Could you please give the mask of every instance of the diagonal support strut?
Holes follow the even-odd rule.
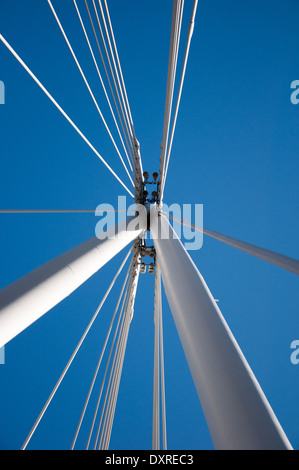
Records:
[[[265,396],[217,305],[204,280],[164,215],[160,214],[156,207],[156,213],[152,210],[151,228],[166,294],[178,332],[215,448],[219,450],[268,450],[281,449],[288,450],[292,448]]]
[[[105,238],[100,239],[96,236],[88,240],[42,265],[11,284],[0,291],[0,347],[7,343],[74,291],[131,242],[141,235],[146,229],[146,216],[135,218],[130,218],[105,232]]]

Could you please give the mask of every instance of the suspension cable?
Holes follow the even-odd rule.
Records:
[[[117,389],[117,380],[120,368],[123,361],[124,353],[125,351],[124,346],[128,333],[129,325],[130,321],[128,308],[132,291],[133,279],[131,274],[131,277],[128,291],[128,295],[126,301],[121,329],[116,346],[112,365],[107,388],[107,393],[109,390],[105,407],[105,415],[104,415],[101,433],[99,437],[99,442],[98,449],[104,449],[109,423],[113,414],[111,410],[112,410],[112,406],[114,394]]]
[[[177,62],[180,31],[181,29],[182,17],[184,0],[174,0],[173,7],[171,34],[169,57],[168,70],[165,106],[163,130],[163,137],[161,146],[160,169],[160,181],[161,185],[163,182],[166,160],[167,145],[169,133],[171,116],[171,112],[173,97],[175,77]]]
[[[109,67],[115,88],[119,102],[123,117],[130,140],[134,146],[133,135],[124,99],[121,85],[120,84],[119,76],[115,61],[114,54],[111,44],[110,38],[104,13],[102,5],[100,0],[98,2],[101,17],[108,45],[108,48],[104,37],[103,31],[100,25],[99,16],[95,4],[95,0],[92,0],[101,36],[107,59]],[[109,53],[108,51],[109,47]]]
[[[125,116],[121,100],[116,82],[110,58],[105,39],[102,27],[100,21],[98,11],[94,0],[92,0],[93,9],[95,14],[96,18],[97,25],[100,33],[101,38],[109,68],[113,84],[122,118],[126,132],[128,140],[129,145],[134,155],[133,143],[132,140],[132,136],[128,127],[128,123]],[[104,65],[104,60],[101,55],[102,61]]]
[[[97,209],[93,210],[83,210],[57,209],[0,209],[0,214],[54,214],[77,213],[95,213]],[[136,212],[136,210],[132,209],[133,210],[119,209],[120,210],[114,209],[105,209],[105,212],[110,212],[117,213],[122,212],[126,213],[131,212]]]
[[[109,128],[106,122],[99,106],[97,102],[89,84],[84,73],[76,56],[62,25],[54,8],[51,2],[51,0],[47,0],[48,3],[56,21],[66,42],[69,49],[75,62],[80,73],[89,92],[92,99],[101,118],[104,125],[113,144],[122,163],[124,167],[133,186],[134,184],[130,174],[125,164],[118,148],[113,137]]]
[[[55,394],[67,372],[81,346],[92,326],[109,294],[115,283],[127,260],[132,250],[132,247],[128,253],[125,257],[121,265],[113,279],[104,296],[86,329],[76,347],[63,371],[58,380],[56,384],[48,398],[43,408],[34,424],[23,445],[21,450],[25,450],[37,427],[45,413]]]
[[[99,42],[97,34],[91,14],[87,1],[88,0],[84,0],[89,19],[93,32],[102,63],[108,83],[111,93],[115,107],[118,117],[122,130],[125,140],[132,164],[134,165],[134,159],[133,155],[134,155],[133,149],[129,142],[128,141],[127,136],[120,113],[118,105],[115,96],[109,75],[107,69],[103,55]]]
[[[109,418],[106,436],[104,443],[103,449],[108,450],[109,448],[110,441],[112,429],[112,426],[116,409],[116,404],[119,391],[120,382],[121,378],[124,361],[126,348],[127,344],[130,324],[130,320],[128,318],[128,323],[125,336],[124,339],[124,343],[122,347],[122,354],[120,364],[118,368],[117,377],[117,382],[115,387],[114,388],[113,397],[113,401],[111,410]]]
[[[108,1],[104,0],[104,5],[110,31],[116,59],[123,88],[125,98],[129,115],[130,119],[130,122],[134,138],[135,139],[136,139],[133,121],[129,103],[126,89],[119,57],[117,48],[111,20],[107,2]]]
[[[102,436],[100,436],[100,440],[99,449],[107,450],[109,445],[110,438],[115,411],[117,397],[120,383],[121,373],[123,365],[130,324],[130,320],[128,315],[128,311],[126,311],[125,322],[121,338],[118,352],[116,360],[116,364],[113,373],[112,382],[109,395],[108,403],[106,407],[106,416],[104,421],[105,425],[102,430]]]
[[[95,67],[101,83],[104,93],[110,109],[111,113],[121,141],[124,151],[130,167],[131,171],[133,171],[133,168],[130,160],[119,128],[109,97],[104,83],[94,54],[86,29],[84,25],[83,20],[78,7],[77,4],[76,0],[73,0],[76,11],[83,31],[85,38],[91,54]]]
[[[129,289],[130,282],[126,287],[125,295],[124,295],[120,312],[117,326],[111,347],[110,352],[105,371],[99,396],[97,405],[96,410],[93,421],[92,428],[94,427],[95,419],[98,409],[102,394],[103,389],[107,374],[114,346],[116,344],[112,361],[110,372],[110,374],[108,378],[108,382],[106,387],[106,391],[103,404],[100,418],[96,435],[94,446],[94,450],[96,450],[101,428],[103,419],[104,412],[106,405],[108,396],[109,386],[111,381],[111,377],[115,361],[115,356],[118,343],[119,345],[119,340],[123,327],[125,314],[124,316],[124,308],[126,301]]]
[[[120,80],[118,69],[116,62],[114,51],[112,47],[111,41],[103,8],[101,1],[102,0],[98,0],[98,4],[100,9],[100,12],[104,29],[106,35],[108,46],[110,53],[117,83],[119,92],[120,92],[120,96],[124,113],[126,118],[127,125],[130,133],[130,137],[134,143],[134,137],[130,119],[128,113],[126,101],[125,102],[122,86]]]
[[[163,212],[161,213],[171,219],[191,228],[208,236],[218,240],[242,251],[271,263],[296,274],[299,275],[299,260],[274,252],[240,240],[234,238],[199,226],[189,222],[182,219],[177,218],[167,213]]]
[[[134,304],[138,282],[139,272],[139,267],[138,262],[139,254],[138,245],[135,245],[134,258],[134,263],[131,270],[130,282],[124,312],[121,329],[115,351],[105,398],[105,402],[103,406],[103,410],[105,409],[104,419],[102,421],[103,412],[101,417],[102,429],[99,441],[98,449],[108,449],[114,416],[120,381],[123,365],[130,324],[133,317]],[[108,400],[107,399],[108,390],[109,391]]]
[[[162,302],[161,279],[161,273],[158,261],[156,261],[157,278],[158,288],[159,315],[159,326],[160,348],[160,360],[161,382],[161,401],[162,423],[162,430],[163,446],[163,450],[167,450],[167,443],[166,420],[166,412],[165,389],[165,385],[164,362],[164,351],[163,330],[162,307]]]
[[[109,327],[103,347],[97,365],[90,387],[79,421],[74,438],[72,443],[71,450],[73,450],[84,418],[91,394],[93,390],[94,386],[102,361],[103,357],[110,335],[114,322],[116,315],[118,311],[120,302],[123,295],[124,288],[127,283],[128,276],[132,265],[132,259],[127,271],[117,304]],[[132,249],[128,252],[130,253]]]
[[[120,324],[123,314],[124,305],[128,290],[128,277],[127,275],[124,283],[119,300],[122,299],[122,303],[119,314],[118,319],[113,338],[108,359],[106,365],[105,371],[103,376],[101,388],[98,397],[97,404],[95,410],[91,427],[86,447],[86,451],[89,447],[90,443],[95,423],[98,412],[99,407],[108,370],[109,369],[110,361],[113,349],[119,330]],[[95,439],[95,443],[94,448],[95,450],[97,444],[98,434],[97,434]],[[118,307],[119,309],[119,302]]]
[[[14,56],[32,78],[52,102],[56,107],[72,126],[87,144],[91,149],[98,157],[106,167],[119,182],[128,193],[134,198],[134,196],[131,192],[123,182],[99,153],[85,136],[61,107],[48,91],[37,78],[12,47],[5,39],[0,33],[0,39],[3,43]]]
[[[173,121],[169,143],[165,168],[163,179],[160,191],[163,200],[163,196],[166,179],[170,157],[170,152],[171,154],[173,140],[177,119],[178,113],[181,97],[187,64],[189,53],[192,36],[193,35],[195,18],[198,2],[198,0],[194,0],[194,2],[190,21],[188,31],[187,41],[184,58],[180,81],[178,93],[174,115]]]
[[[105,26],[105,29],[115,69],[116,75],[118,81],[119,87],[124,103],[124,107],[126,114],[128,122],[129,127],[132,135],[133,145],[133,154],[134,166],[136,174],[136,179],[134,180],[142,181],[143,178],[142,161],[140,153],[140,146],[137,140],[134,127],[132,115],[130,108],[129,102],[124,79],[120,62],[111,20],[107,2],[108,1],[104,0],[104,6],[110,33],[110,36],[107,28],[106,23],[105,17],[101,3],[101,0],[97,0],[101,9],[102,18]],[[136,197],[138,198],[138,192],[141,190],[136,188],[138,184],[135,189],[137,189]],[[109,40],[111,35],[111,41]],[[112,41],[113,49],[111,43]]]
[[[160,415],[159,411],[160,407],[159,397],[160,393],[160,388],[159,377],[160,373],[159,368],[159,357],[160,353],[159,342],[159,331],[160,323],[159,319],[160,309],[159,293],[158,286],[158,272],[156,268],[155,285],[155,297],[154,320],[154,365],[153,388],[153,416],[152,439],[152,450],[159,450],[160,444],[159,432]]]

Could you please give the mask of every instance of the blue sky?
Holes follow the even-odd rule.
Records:
[[[165,203],[203,204],[205,227],[298,259],[298,186],[299,106],[291,103],[291,82],[299,78],[298,51],[298,1],[202,0],[199,4],[165,191]],[[5,104],[0,107],[1,137],[0,141],[1,161],[0,186],[1,208],[72,209],[94,209],[101,203],[117,204],[117,197],[126,193],[3,45],[0,43],[0,79],[5,85]],[[298,300],[298,277],[205,236],[202,249],[190,253],[215,297],[219,299],[219,306],[294,448],[299,448],[299,407],[298,403],[299,367],[291,363],[291,342],[299,339]],[[1,449],[19,449],[22,444],[125,255],[125,250],[71,296],[8,344],[5,349],[5,365],[0,365]],[[109,6],[144,168],[151,173],[158,170],[162,135],[172,9],[171,0],[109,0]],[[1,0],[0,5],[0,32],[13,47],[112,167],[128,183],[128,179],[105,130],[46,1]],[[134,318],[131,328],[111,442],[111,449],[151,449],[154,277],[146,275],[140,277]],[[97,220],[93,214],[27,215],[0,215],[1,270],[0,287],[5,286],[55,256],[93,236]],[[44,417],[28,449],[69,449],[121,283],[120,279],[87,341]],[[168,444],[168,449],[209,449],[213,447],[165,297],[163,301]],[[71,0],[60,2],[52,1],[111,128],[113,124]],[[192,1],[186,0],[178,68],[180,72]],[[84,1],[78,0],[78,4],[85,18]],[[78,447],[85,445],[83,437],[78,439]]]

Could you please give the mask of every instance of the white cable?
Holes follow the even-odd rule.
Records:
[[[168,71],[165,104],[164,122],[163,129],[162,152],[161,160],[162,158],[162,161],[165,157],[169,129],[171,109],[173,96],[173,90],[174,84],[173,80],[175,76],[176,62],[176,58],[178,26],[181,9],[180,10],[181,0],[174,0],[173,5],[173,10],[171,31],[171,35],[169,53]]]
[[[115,73],[116,81],[117,79],[118,88],[120,92],[123,109],[125,114],[128,125],[128,129],[130,130],[130,134],[133,141],[134,137],[130,119],[128,113],[127,105],[125,99],[124,100],[124,95],[118,71],[118,66],[117,68],[115,57],[110,38],[104,13],[102,5],[101,0],[98,0],[98,3],[100,10],[102,20],[106,36],[111,57]]]
[[[138,250],[135,245],[135,262],[131,272],[131,281],[129,293],[127,300],[125,312],[126,312],[125,317],[126,324],[121,342],[121,347],[120,352],[118,352],[117,364],[114,370],[112,386],[109,395],[109,402],[106,411],[107,418],[105,420],[105,425],[102,431],[102,436],[100,443],[99,448],[108,450],[109,446],[116,405],[119,389],[120,382],[125,354],[126,347],[130,325],[133,315],[134,304],[138,282],[139,274],[138,257],[139,259]]]
[[[99,153],[85,136],[61,107],[48,91],[37,78],[16,52],[5,39],[0,33],[0,39],[3,43],[10,51],[27,72],[33,79],[47,96],[61,113],[67,120],[87,144],[91,149],[98,157],[106,167],[119,182],[130,195],[134,198],[134,196],[131,192],[123,182]]]
[[[132,265],[132,260],[126,275],[118,301],[116,308],[116,311],[118,311],[121,300],[123,298],[122,306],[120,311],[117,324],[115,330],[114,335],[110,349],[109,356],[107,360],[106,366],[104,374],[102,381],[101,388],[99,393],[97,402],[88,438],[86,448],[88,450],[94,428],[95,423],[97,416],[99,406],[101,399],[104,386],[108,369],[109,368],[110,360],[115,341],[119,330],[119,327],[123,312],[123,307],[124,303],[127,293],[127,282],[129,273]],[[124,296],[124,289],[126,290]],[[97,443],[97,437],[96,440]]]
[[[161,281],[161,272],[159,267],[158,260],[156,260],[155,287],[154,318],[154,363],[153,386],[153,411],[152,434],[152,450],[160,450],[160,406],[161,404],[162,418],[162,428],[163,450],[167,450],[166,421],[165,390],[164,363],[163,331],[162,320],[162,304]]]
[[[97,9],[95,2],[95,0],[92,0],[92,3],[98,26],[101,37],[105,52],[110,72],[116,93],[117,98],[125,127],[127,132],[129,142],[133,149],[132,135],[129,129],[127,120],[124,113],[123,106],[119,93],[114,74],[109,54],[104,36],[99,17]]]
[[[173,6],[173,10],[170,45],[168,69],[165,106],[163,130],[163,137],[161,146],[160,169],[160,183],[163,184],[163,180],[165,168],[165,163],[170,124],[173,95],[178,53],[178,45],[182,21],[183,5],[183,0],[174,0]]]
[[[121,376],[124,360],[126,347],[128,338],[130,324],[130,320],[127,314],[126,318],[126,322],[120,346],[120,351],[118,355],[117,362],[112,383],[108,406],[108,409],[106,423],[104,431],[101,449],[108,450],[112,427],[112,424],[114,419],[116,404],[119,388]]]
[[[49,214],[70,213],[95,213],[97,209],[93,210],[79,210],[59,209],[0,209],[0,214]],[[105,209],[105,212],[136,212],[136,211],[132,209],[133,210],[119,209],[121,210],[113,209]]]
[[[165,392],[165,385],[164,362],[164,355],[163,332],[162,308],[161,276],[161,274],[158,262],[156,260],[156,267],[158,274],[158,286],[159,308],[159,323],[160,345],[160,360],[161,382],[161,401],[162,423],[163,450],[167,450],[167,443],[166,420],[166,415]]]
[[[121,357],[121,362],[118,368],[117,377],[117,383],[114,389],[113,395],[113,399],[112,408],[109,419],[104,445],[104,449],[107,450],[109,449],[110,440],[111,436],[112,428],[113,423],[116,409],[116,405],[118,396],[120,383],[123,367],[125,355],[126,348],[128,339],[130,325],[130,321],[128,318],[128,323],[124,340],[122,356]]]
[[[109,367],[112,354],[115,342],[119,336],[123,323],[123,317],[124,307],[128,293],[129,285],[127,282],[128,277],[126,277],[126,282],[124,283],[124,287],[126,284],[125,292],[123,296],[123,289],[122,291],[123,299],[122,304],[119,315],[118,322],[116,327],[107,362],[104,374],[100,391],[98,398],[93,420],[88,439],[86,450],[90,447],[89,446],[95,423],[101,398],[107,374]],[[107,397],[107,390],[104,400],[104,404],[103,404],[100,418],[98,428],[95,439],[94,450],[96,449],[102,420]]]
[[[93,101],[100,116],[105,127],[112,142],[121,161],[124,167],[133,186],[134,184],[130,174],[125,164],[118,148],[113,137],[109,128],[106,122],[99,106],[97,102],[89,84],[84,73],[76,56],[67,36],[64,30],[56,12],[51,2],[51,0],[47,0],[48,3],[56,21],[66,42],[69,49],[75,62],[80,73],[88,90]]]
[[[117,123],[115,115],[108,95],[97,63],[89,38],[80,13],[79,9],[77,5],[76,0],[73,0],[79,20],[85,37],[87,43],[94,63],[95,67],[101,83],[105,96],[109,106],[113,119],[118,132],[122,145],[127,158],[131,171],[133,171],[133,168],[126,149],[119,127]]]
[[[102,410],[101,418],[97,435],[99,439],[98,449],[101,449],[104,435],[106,429],[106,425],[108,413],[110,406],[112,394],[113,387],[115,380],[115,372],[117,368],[119,361],[119,356],[121,349],[125,332],[127,321],[127,315],[128,311],[127,307],[129,298],[127,295],[122,322],[119,332],[117,342],[115,348],[113,359],[108,381],[104,402]],[[132,280],[131,278],[129,286],[127,293],[131,292]],[[102,430],[100,434],[99,433],[100,426]],[[103,416],[103,414],[105,408],[105,412]]]
[[[160,291],[159,287],[160,281],[160,272],[156,261],[155,284],[154,314],[154,363],[153,386],[153,409],[152,432],[152,450],[160,450],[160,379],[160,325]]]
[[[177,119],[183,86],[189,53],[192,36],[193,34],[195,18],[198,2],[198,0],[194,0],[190,23],[189,24],[187,40],[181,76],[178,93],[171,132],[168,149],[166,164],[164,173],[163,180],[160,191],[161,197],[163,200],[163,196],[165,184],[168,168],[170,156]]]
[[[152,450],[159,450],[159,423],[160,419],[159,408],[160,404],[159,403],[159,368],[159,310],[159,302],[157,301],[155,306],[154,321],[155,328],[154,343],[154,373],[153,396],[153,429]]]
[[[118,308],[123,294],[124,288],[127,282],[128,276],[131,268],[132,260],[128,268],[118,301],[109,327],[103,347],[97,365],[91,384],[80,418],[76,431],[74,438],[72,443],[71,450],[73,450],[84,418],[91,394],[93,390],[94,386],[102,361],[102,360],[110,335]],[[131,247],[130,253],[132,251]]]
[[[132,249],[130,249],[113,279],[104,296],[96,311],[77,345],[69,360],[52,391],[45,404],[37,419],[34,424],[21,449],[21,450],[25,450],[36,429],[53,398],[62,381],[66,374],[76,355],[87,335],[98,315],[103,305],[115,283],[127,260]]]
[[[124,80],[120,62],[117,48],[113,30],[108,7],[106,0],[104,0],[104,4],[107,17],[113,45],[117,62],[118,67],[122,84],[125,98],[127,104],[127,108],[129,113],[132,131],[133,131],[134,138],[136,138],[135,134],[133,121],[129,103],[127,94]]]
[[[84,0],[86,8],[91,25],[96,42],[97,46],[101,59],[104,69],[105,73],[108,83],[112,96],[115,107],[119,120],[125,140],[132,164],[134,165],[133,149],[132,148],[128,141],[126,132],[124,128],[122,120],[118,106],[113,89],[109,76],[105,62],[99,42],[97,35],[92,17],[87,2],[87,0]]]
[[[299,275],[299,260],[253,245],[239,240],[234,238],[196,225],[188,222],[182,219],[177,218],[170,215],[166,213],[161,212],[166,216],[173,220],[190,227],[193,229],[229,245],[242,251],[271,263],[296,274]]]
[[[103,435],[103,432],[107,417],[107,409],[109,402],[111,387],[113,376],[115,369],[115,365],[118,357],[119,345],[123,336],[123,333],[125,321],[125,310],[123,310],[121,324],[118,331],[118,334],[111,366],[106,388],[104,400],[102,407],[101,414],[98,426],[94,447],[94,451],[95,450],[100,448]]]

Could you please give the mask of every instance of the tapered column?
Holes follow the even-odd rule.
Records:
[[[151,228],[166,295],[196,388],[215,448],[219,450],[228,449],[236,450],[249,449],[265,450],[276,449],[291,449],[291,445],[272,410],[261,388],[235,340],[203,278],[178,238],[173,231],[167,219],[157,211],[152,211]]]
[[[108,230],[100,239],[96,236],[48,262],[29,273],[0,291],[0,347],[4,345],[69,295],[89,278],[126,246],[146,230],[146,216],[137,219],[131,218]]]

